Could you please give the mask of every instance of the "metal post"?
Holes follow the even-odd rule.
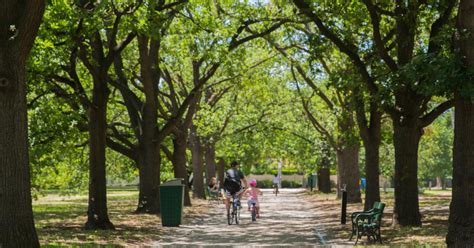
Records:
[[[280,190],[282,187],[282,161],[281,159],[278,163],[278,176],[277,176],[279,180],[278,187]]]
[[[346,216],[347,202],[347,198],[346,185],[345,183],[341,189],[342,195],[342,201],[341,218],[341,224],[346,224]]]

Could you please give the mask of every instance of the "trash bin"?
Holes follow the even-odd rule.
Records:
[[[184,179],[177,178],[168,181],[160,185],[160,196],[161,212],[161,216],[162,226],[172,226],[176,227],[180,225],[182,221],[182,217],[184,197]]]

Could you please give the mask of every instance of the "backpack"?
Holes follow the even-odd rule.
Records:
[[[239,178],[238,180],[236,176],[235,178],[235,172],[233,173],[229,173],[229,172],[231,169],[226,172],[226,174],[227,174],[224,180],[223,186],[225,190],[232,194],[233,194],[241,190],[241,183]]]

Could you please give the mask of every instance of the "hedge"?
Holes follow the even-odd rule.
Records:
[[[282,183],[282,187],[285,188],[298,188],[302,187],[302,183],[297,181],[293,181],[283,180]],[[272,180],[258,180],[257,183],[257,187],[262,188],[272,188],[273,185]]]

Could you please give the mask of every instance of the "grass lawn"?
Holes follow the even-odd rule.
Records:
[[[384,213],[382,226],[382,238],[384,242],[384,246],[405,247],[442,247],[446,246],[445,242],[448,226],[449,206],[451,198],[451,190],[426,190],[419,195],[420,207],[420,211],[422,215],[422,227],[391,227],[392,222],[394,201],[393,192],[381,193],[382,201],[387,204]],[[335,194],[328,194],[316,193],[310,192],[309,197],[317,204],[323,202],[326,204],[325,209],[328,209],[328,216],[332,216],[332,220],[326,220],[326,222],[331,223],[328,227],[329,237],[333,239],[348,240],[351,231],[350,213],[363,210],[363,204],[349,204],[347,211],[349,217],[346,225],[340,225],[340,221],[341,201],[335,199]],[[363,236],[361,245],[367,245],[366,238]]]
[[[108,189],[108,202],[109,216],[116,227],[116,231],[85,231],[83,227],[86,221],[87,203],[87,195],[83,194],[68,196],[62,196],[58,193],[51,193],[34,201],[33,206],[36,227],[40,241],[43,247],[68,246],[95,247],[99,245],[105,245],[102,247],[112,247],[126,245],[140,245],[152,240],[155,235],[160,232],[161,222],[159,216],[153,215],[138,215],[133,213],[136,207],[138,196],[138,191],[130,188],[128,189]]]
[[[64,196],[57,192],[51,192],[35,201],[33,205],[36,226],[42,247],[58,247],[70,246],[93,247],[139,246],[148,245],[159,240],[161,235],[165,235],[161,226],[161,221],[158,215],[134,214],[137,202],[138,194],[137,190],[132,188],[124,189],[108,189],[108,200],[109,216],[116,227],[116,231],[84,231],[83,226],[86,221],[87,201],[87,193]],[[382,236],[385,246],[404,247],[408,246],[421,247],[434,247],[445,246],[445,236],[447,232],[449,207],[451,196],[451,191],[431,190],[425,190],[420,196],[420,209],[422,216],[423,227],[413,228],[391,228],[393,208],[393,192],[382,193],[382,201],[386,203],[383,220]],[[328,240],[347,242],[351,228],[349,217],[345,226],[340,224],[341,201],[335,199],[335,194],[326,194],[311,192],[305,196],[309,204],[315,205],[314,211],[320,211],[322,216],[319,221],[325,225]],[[205,212],[208,206],[206,201],[193,200],[193,207],[184,208],[184,213],[191,218]],[[349,204],[347,213],[363,210],[363,204]],[[367,244],[365,236],[359,244],[363,245]]]

